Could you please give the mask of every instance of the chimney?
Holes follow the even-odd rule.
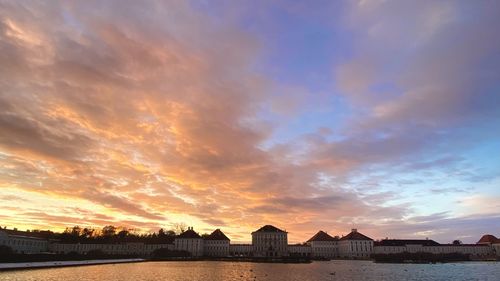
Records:
[[[356,233],[357,231],[356,227],[355,229],[354,227],[351,231],[351,232]]]

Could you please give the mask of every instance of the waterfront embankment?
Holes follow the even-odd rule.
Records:
[[[134,258],[132,259],[116,259],[94,260],[90,260],[68,261],[55,261],[33,262],[29,262],[7,263],[0,263],[0,271],[14,270],[27,269],[52,268],[58,267],[81,266],[93,265],[112,264],[125,263],[142,262],[146,259]]]

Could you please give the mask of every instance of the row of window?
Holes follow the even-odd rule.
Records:
[[[42,247],[46,245],[47,244],[43,241],[24,240],[20,239],[11,239],[4,241],[0,241],[0,244],[6,245],[19,246],[35,246]]]

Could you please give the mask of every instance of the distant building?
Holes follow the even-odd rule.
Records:
[[[357,259],[369,259],[373,249],[373,239],[366,236],[357,231],[357,229],[353,229],[348,235],[344,236],[340,239],[338,243],[339,255],[340,258]]]
[[[483,235],[479,241],[478,240],[477,244],[485,245],[489,245],[492,249],[494,253],[497,257],[500,257],[500,239],[499,239],[493,235],[487,234],[485,235]]]
[[[500,239],[490,234],[485,235],[475,244],[440,244],[433,240],[425,239],[386,239],[376,242],[354,229],[347,235],[340,238],[332,236],[325,232],[320,230],[306,242],[301,244],[288,245],[288,232],[271,225],[265,225],[252,233],[252,244],[230,244],[230,240],[219,228],[203,238],[191,228],[176,236],[159,241],[155,240],[155,244],[146,242],[104,243],[89,239],[89,243],[67,243],[59,241],[49,241],[45,232],[36,232],[12,230],[0,228],[0,244],[9,247],[16,253],[33,254],[47,252],[65,254],[73,252],[84,254],[97,250],[108,254],[150,256],[155,250],[164,249],[175,251],[188,251],[192,257],[206,256],[211,257],[259,257],[276,258],[289,256],[300,257],[308,257],[320,259],[332,259],[336,258],[351,259],[369,259],[372,253],[377,254],[415,253],[420,252],[439,254],[457,253],[468,254],[472,259],[483,260],[500,257]]]
[[[49,241],[43,237],[40,233],[35,232],[19,231],[17,229],[11,230],[5,228],[1,229],[0,227],[0,245],[4,245],[11,248],[13,252],[17,253],[26,254],[33,254],[45,252],[48,252],[49,248]]]
[[[92,251],[100,251],[107,254],[116,255],[130,255],[149,256],[153,252],[158,249],[165,249],[174,250],[174,244],[164,244],[132,243],[68,243],[54,242],[56,243],[51,243],[49,248],[51,252],[62,254],[67,254],[73,252],[81,254],[86,254]]]
[[[437,254],[446,254],[455,253],[468,254],[474,259],[481,259],[492,255],[492,249],[489,245],[475,244],[440,244],[434,240],[424,239],[420,240],[412,239],[383,239],[385,240],[378,241],[374,243],[374,254],[385,254],[410,253],[417,253],[419,252]]]
[[[433,240],[425,239],[421,240],[413,239],[386,239],[374,242],[374,254],[388,254],[397,253],[410,252],[408,253],[420,252],[427,247],[434,246],[439,246],[440,244]]]
[[[175,250],[184,251],[190,252],[191,256],[196,257],[203,256],[203,250],[204,250],[202,237],[194,231],[192,227],[188,227],[190,228],[177,236],[174,241],[174,246]]]
[[[253,255],[257,257],[279,257],[288,256],[288,245],[287,232],[277,228],[271,225],[265,225],[256,231],[252,232]]]
[[[206,237],[204,237],[203,242],[204,243],[203,247],[205,256],[218,257],[224,257],[229,256],[230,248],[229,250],[230,240],[220,229],[216,229],[216,230]]]
[[[253,245],[251,244],[230,244],[229,247],[229,252],[230,256],[239,257],[249,257],[253,256]]]
[[[293,245],[288,245],[288,248],[289,256],[294,257],[305,257],[309,258],[312,257],[312,249],[310,245],[306,244],[291,244]]]
[[[311,248],[311,253],[314,258],[325,258],[329,259],[336,258],[339,256],[338,246],[339,238],[333,237],[329,235],[329,234],[321,230],[317,233],[306,242]]]

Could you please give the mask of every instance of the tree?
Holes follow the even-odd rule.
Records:
[[[111,225],[109,225],[102,228],[102,235],[106,237],[110,237],[115,235],[116,233],[116,227]]]
[[[187,228],[187,225],[184,223],[174,223],[173,226],[172,232],[173,231],[177,234],[179,234],[185,232]]]
[[[129,235],[129,231],[124,229],[120,231],[120,233],[119,231],[117,235],[119,239],[124,239]]]
[[[88,228],[84,228],[81,233],[81,237],[82,235],[83,237],[88,239],[89,238],[93,237],[94,233],[94,229]]]
[[[451,243],[454,245],[461,245],[462,243],[462,241],[457,239],[458,240],[455,240]]]

